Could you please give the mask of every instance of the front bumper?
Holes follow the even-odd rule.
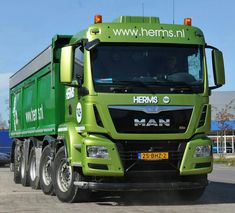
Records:
[[[190,182],[192,181],[184,182],[170,182],[166,183],[162,182],[156,183],[145,183],[147,182],[139,183],[107,183],[87,182],[80,181],[78,182],[74,182],[74,185],[78,186],[78,188],[83,189],[85,189],[97,191],[163,191],[170,190],[168,191],[176,190],[197,189],[206,187],[208,185],[208,181],[207,180],[203,180],[199,182]]]
[[[91,136],[85,139],[82,148],[82,155],[83,157],[82,162],[82,166],[83,174],[87,176],[104,176],[117,177],[124,176],[128,175],[128,174],[123,165],[123,163],[120,157],[119,151],[115,143],[107,138],[97,136]],[[183,155],[182,160],[179,161],[179,166],[174,170],[181,176],[204,174],[210,173],[212,170],[212,163],[213,161],[212,154],[207,157],[194,157],[195,150],[197,146],[211,145],[211,140],[204,135],[197,135],[187,142]],[[99,146],[104,146],[108,149],[109,155],[109,159],[91,158],[86,156],[86,146],[90,145]],[[162,168],[157,169],[161,173]]]

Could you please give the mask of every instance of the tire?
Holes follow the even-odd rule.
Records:
[[[57,153],[54,162],[54,170],[53,179],[55,191],[55,193],[60,201],[72,203],[72,202],[85,201],[89,199],[89,197],[90,193],[86,190],[79,189],[78,187],[74,185],[74,181],[77,180],[75,181],[81,180],[81,175],[76,171],[74,171],[74,168],[69,165],[65,156],[65,148],[61,147]]]
[[[22,155],[20,163],[20,170],[21,180],[21,184],[24,186],[28,186],[30,185],[29,180],[28,164],[26,162],[25,155],[28,154],[23,152]]]
[[[21,182],[20,166],[20,156],[18,151],[19,147],[18,145],[15,145],[14,152],[14,164],[13,168],[14,176],[14,181],[16,184],[20,184]]]
[[[33,147],[30,152],[29,161],[29,178],[30,186],[34,189],[40,189],[39,178],[36,174],[36,158],[35,147]]]
[[[42,153],[42,154],[40,162],[39,172],[40,180],[40,184],[41,190],[42,190],[44,194],[49,195],[53,195],[54,193],[53,181],[52,180],[53,167],[52,163],[53,163],[50,158],[51,149],[49,145],[47,145],[44,149]]]

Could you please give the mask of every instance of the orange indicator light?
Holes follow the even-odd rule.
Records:
[[[94,22],[95,24],[100,23],[102,23],[102,16],[100,15],[95,15],[94,18]]]
[[[192,24],[192,19],[190,18],[184,18],[184,25],[189,26],[193,25]]]

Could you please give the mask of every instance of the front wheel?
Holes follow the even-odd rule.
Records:
[[[68,202],[70,203],[78,201],[85,201],[88,197],[88,191],[80,189],[76,186],[74,184],[75,179],[77,181],[81,180],[81,176],[78,172],[74,171],[74,168],[69,165],[65,156],[65,148],[61,147],[57,153],[54,162],[54,175],[53,180],[54,178],[54,184],[55,192],[59,200],[63,202]]]

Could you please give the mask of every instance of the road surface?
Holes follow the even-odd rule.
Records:
[[[25,212],[39,212],[41,213],[46,212],[51,213],[55,212],[58,213],[63,212],[68,213],[72,212],[81,213],[126,213],[124,212],[143,213],[148,212],[156,213],[160,212],[165,213],[205,213],[216,213],[214,212],[223,213],[230,213],[235,212],[235,167],[230,167],[222,165],[215,165],[213,173],[209,175],[209,180],[211,181],[204,194],[199,201],[190,203],[179,201],[162,194],[143,194],[137,193],[126,199],[126,196],[120,195],[111,196],[111,195],[85,203],[80,203],[70,204],[61,202],[54,196],[46,196],[39,190],[34,190],[29,187],[24,187],[19,184],[13,184],[13,174],[9,172],[9,168],[0,168],[0,212],[18,212],[16,213]]]

